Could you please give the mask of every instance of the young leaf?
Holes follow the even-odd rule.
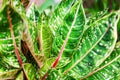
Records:
[[[40,52],[40,54],[46,58],[50,58],[52,50],[53,36],[52,32],[49,26],[48,25],[48,21],[46,20],[48,20],[46,16],[43,14],[42,13],[41,18],[38,24],[38,29],[39,27],[38,34],[38,40]]]
[[[79,45],[78,50],[75,51],[73,56],[71,62],[64,67],[63,68],[64,73],[67,73],[72,76],[76,78],[80,78],[84,76],[90,72],[94,70],[109,56],[113,50],[117,39],[117,23],[119,18],[118,17],[117,13],[113,13],[115,12],[112,13],[107,15],[95,21],[94,23],[90,24],[88,28],[85,32],[82,38],[80,46]]]

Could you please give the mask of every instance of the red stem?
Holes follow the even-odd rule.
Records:
[[[8,17],[8,20],[10,25],[10,29],[11,35],[13,42],[15,50],[15,53],[21,67],[22,67],[23,62],[22,61],[21,56],[20,58],[19,52],[17,48],[15,39],[14,34],[14,33],[11,20],[9,8],[8,9],[7,13]]]

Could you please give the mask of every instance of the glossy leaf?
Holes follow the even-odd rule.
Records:
[[[71,62],[64,67],[64,73],[67,73],[72,76],[76,78],[80,78],[84,76],[90,72],[96,69],[111,53],[114,48],[117,38],[117,27],[116,25],[118,21],[118,17],[116,13],[112,13],[110,14],[105,16],[95,21],[93,24],[89,25],[89,27],[85,32],[82,38],[80,45],[74,54],[72,58]]]
[[[72,77],[71,76],[62,74],[59,70],[53,69],[54,70],[49,70],[48,74],[48,78],[45,80],[58,80],[56,79],[63,80],[77,80]]]
[[[57,64],[63,53],[63,56],[70,57],[73,53],[73,52],[77,47],[79,44],[79,42],[83,33],[84,29],[85,22],[85,18],[83,8],[81,4],[81,1],[79,0],[74,2],[74,0],[72,1],[68,1],[67,0],[68,6],[67,6],[63,4],[67,1],[63,1],[64,2],[59,5],[61,6],[57,8],[60,8],[54,12],[57,14],[54,15],[57,15],[53,17],[55,18],[54,22],[58,21],[57,22],[59,23],[55,23],[58,27],[58,29],[57,29],[53,45],[53,49],[57,55],[59,52],[59,55],[55,62],[53,63],[52,67],[55,67]],[[61,11],[58,15],[57,13],[62,9],[61,8],[63,8],[68,10],[64,13],[66,14],[61,13]],[[72,5],[73,3],[73,7]],[[64,7],[61,7],[62,6]]]
[[[100,12],[96,12],[96,14],[87,13],[85,7],[83,7],[83,2],[84,0],[47,0],[42,4],[40,8],[35,6],[40,3],[34,3],[42,0],[3,0],[2,6],[0,10],[0,80],[12,79],[13,80],[100,80],[119,80],[120,76],[119,62],[120,54],[119,56],[120,47],[120,43],[115,43],[120,40],[116,37],[119,36],[119,26],[118,21],[120,17],[120,11],[119,11],[108,13],[107,9]],[[23,62],[22,66],[19,65],[19,61],[15,54],[16,49],[18,49]],[[104,5],[104,8],[108,7]],[[59,1],[61,1],[60,5]],[[12,32],[12,37],[11,35]]]
[[[119,80],[120,76],[120,63],[119,65],[120,61],[120,43],[119,41],[116,45],[114,50],[111,54],[100,66],[100,67],[95,70],[91,72],[82,79],[91,80],[91,79],[94,80],[99,79],[104,80],[108,79],[112,80],[116,79],[114,80]]]

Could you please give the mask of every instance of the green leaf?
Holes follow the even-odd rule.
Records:
[[[24,80],[24,78],[23,71],[21,71],[17,76],[15,80]]]
[[[16,8],[15,10],[12,6],[9,6],[8,4],[4,6],[0,12],[0,16],[1,14],[0,19],[0,53],[6,58],[7,58],[11,65],[13,65],[15,67],[19,67],[18,61],[15,55],[14,47],[13,42],[11,37],[11,33],[9,28],[9,24],[7,15],[8,9],[9,7],[10,15],[12,20],[12,24],[14,32],[15,39],[17,44],[17,46],[19,46],[21,37],[20,34],[20,33],[22,30],[21,26],[22,27],[23,26],[21,17],[17,11],[16,12]]]
[[[38,30],[39,28],[38,33],[38,42],[39,46],[40,54],[46,58],[49,58],[51,56],[52,50],[53,36],[52,32],[49,26],[48,25],[48,21],[46,20],[48,20],[46,16],[43,14],[42,13],[40,21],[38,21]]]
[[[63,80],[76,80],[74,78],[68,75],[66,75],[62,74],[59,70],[53,69],[51,70],[49,70],[48,73],[48,78],[45,80],[58,80],[56,79]]]
[[[34,59],[35,65],[36,63],[39,67],[40,68],[43,66],[41,64],[43,63],[39,62],[40,61],[36,58],[35,53],[36,55],[34,46],[33,42],[34,43],[31,37],[29,29],[29,23],[28,25],[29,21],[26,20],[28,19],[23,19],[24,21],[24,29],[22,33],[22,39],[26,46],[26,48],[23,52],[24,55],[29,55],[33,58],[31,59]],[[36,37],[34,35],[31,36]],[[36,31],[32,31],[34,32]],[[34,28],[33,27],[33,29],[34,29]],[[33,33],[33,34],[34,34],[35,33]],[[23,47],[23,49],[24,49],[24,48]],[[27,52],[24,52],[25,51]],[[28,58],[27,57],[27,59],[28,59]]]
[[[103,17],[104,16],[108,14],[107,10],[108,11],[107,9],[105,10],[94,13],[90,13],[89,12],[88,17],[89,15],[87,23],[88,26],[94,22],[94,21],[98,20],[98,19]]]
[[[98,79],[103,80],[110,79],[111,80],[116,79],[114,80],[119,80],[120,76],[120,42],[118,42],[115,47],[114,51],[112,53],[100,66],[100,67],[93,71],[89,73],[89,74],[82,78],[83,79],[90,80],[94,80]]]
[[[18,59],[16,58],[14,46],[12,37],[11,36],[10,25],[9,20],[11,20],[11,24],[13,29],[13,35],[15,38],[15,43],[17,46],[15,47],[19,47],[20,46],[21,34],[23,25],[22,20],[21,14],[17,12],[20,11],[16,9],[12,4],[11,2],[11,6],[9,3],[7,3],[5,4],[4,5],[0,11],[0,54],[1,52],[0,56],[1,55],[0,59],[1,61],[0,68],[1,78],[4,79],[4,78],[7,79],[13,79],[17,76],[18,72],[17,68],[19,68],[20,67],[18,61]],[[8,17],[9,15],[9,19],[8,21]],[[12,70],[15,69],[17,70]]]
[[[0,72],[4,71],[3,72],[7,70],[13,69],[17,67],[13,67],[15,66],[13,64],[9,64],[11,63],[6,57],[1,54],[0,55],[0,70],[3,70],[1,71]]]
[[[73,77],[78,78],[80,78],[84,76],[90,72],[94,70],[110,55],[114,48],[117,38],[117,26],[116,26],[118,21],[118,17],[117,13],[113,13],[115,12],[112,13],[107,15],[95,21],[94,23],[90,24],[88,28],[85,32],[83,36],[79,47],[78,46],[78,50],[75,51],[73,56],[71,62],[64,67],[63,68],[64,73],[67,73]]]
[[[118,29],[117,28],[118,32],[118,41],[120,41],[120,35],[119,37],[120,33],[120,19],[117,26],[119,27],[117,27]]]
[[[0,80],[6,80],[11,79],[9,80],[13,79],[12,80],[16,78],[17,74],[22,70],[20,69],[15,69],[2,73],[0,73]]]
[[[32,64],[28,63],[24,63],[26,64],[23,64],[23,70],[28,80],[34,80],[35,78],[36,72],[36,68],[33,67]]]
[[[66,0],[62,1],[62,2],[55,11],[54,15],[51,19],[52,22],[51,25],[52,26],[55,28],[55,38],[53,44],[53,49],[55,56],[56,54],[59,55],[57,54],[61,55],[63,52],[63,56],[70,57],[73,53],[73,52],[79,44],[79,42],[83,33],[85,23],[85,19],[84,12],[82,5],[82,1],[81,0],[75,1],[77,0],[71,0],[69,1]]]
[[[51,29],[53,29],[53,31],[55,35],[55,31],[57,32],[57,29],[59,28],[60,24],[63,24],[63,20],[64,18],[69,13],[73,3],[74,4],[75,0],[70,0],[71,1],[63,0],[58,6],[57,8],[51,16],[50,22],[49,25],[51,26]],[[54,30],[56,30],[54,31]]]
[[[51,65],[55,59],[55,57],[53,57],[46,59],[44,62],[44,63],[43,67],[39,70],[40,76],[44,76],[46,72],[50,69],[51,69]]]
[[[10,15],[12,19],[12,24],[13,26],[21,23],[22,19],[18,12],[11,6],[9,6],[8,4],[4,6],[0,12],[0,31],[5,31],[7,29],[8,31],[9,25],[7,14],[8,8],[11,8],[9,9],[10,11]]]

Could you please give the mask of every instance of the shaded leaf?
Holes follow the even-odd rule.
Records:
[[[17,76],[15,80],[24,80],[24,78],[23,71],[21,71]]]
[[[2,73],[0,73],[0,79],[2,80],[15,79],[17,75],[21,70],[22,69],[15,69]]]
[[[1,54],[0,55],[0,68],[5,69],[3,70],[7,70],[12,69],[17,67],[13,67],[15,66],[9,63],[11,63],[6,57]],[[0,70],[0,72],[1,72],[1,71]]]
[[[43,66],[39,71],[41,77],[43,77],[48,70],[51,69],[51,65],[55,59],[55,57],[50,57],[52,58],[49,58],[44,61],[44,65]]]

